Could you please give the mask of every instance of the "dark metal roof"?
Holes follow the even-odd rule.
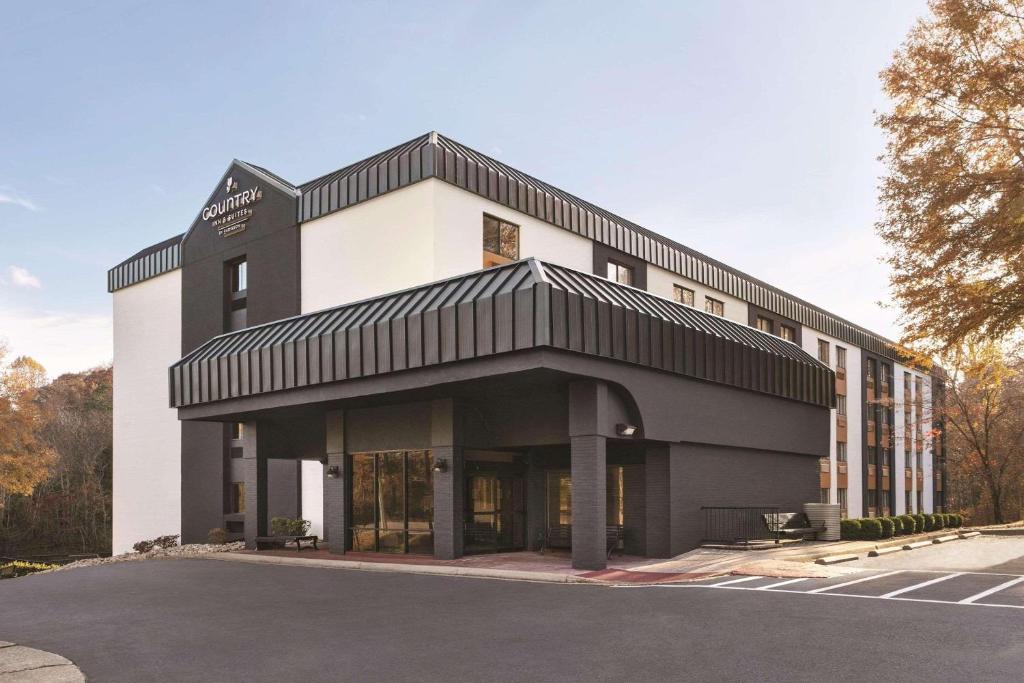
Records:
[[[178,268],[181,262],[180,247],[184,234],[180,234],[139,251],[135,254],[108,271],[107,278],[108,292],[112,292]]]
[[[834,375],[827,367],[795,345],[749,327],[598,277],[531,258],[502,266],[318,312],[306,314],[215,337],[170,367],[171,406],[178,407],[467,360],[524,349],[545,347],[603,357],[827,407],[834,404]]]

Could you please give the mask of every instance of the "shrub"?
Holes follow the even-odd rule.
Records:
[[[954,526],[957,528],[963,527],[964,519],[963,515],[957,513],[953,515],[954,521]]]
[[[861,539],[866,540],[877,540],[883,537],[883,524],[879,518],[867,518],[861,520]]]
[[[881,538],[889,538],[895,535],[895,525],[891,517],[882,517],[878,519],[881,525]]]
[[[926,527],[926,523],[925,516],[921,513],[917,513],[919,514],[914,515],[915,523],[915,533],[923,533]]]
[[[935,516],[932,514],[924,514],[924,530],[927,532],[933,531],[936,529],[935,524]]]
[[[219,545],[226,544],[228,540],[228,534],[226,530],[222,528],[213,528],[208,533],[207,542],[210,544]]]
[[[178,544],[179,535],[164,535],[153,540],[154,545],[160,548],[165,549],[177,546]]]
[[[906,514],[899,517],[902,529],[902,534],[907,535],[914,534],[916,529],[916,521],[913,515]]]
[[[139,553],[148,553],[153,549],[155,545],[155,541],[151,540],[145,540],[137,542],[133,545],[133,550]]]
[[[10,578],[14,578],[55,568],[60,565],[15,560],[0,565],[0,579]]]
[[[944,515],[940,513],[933,515],[935,519],[935,530],[942,530],[945,526]]]
[[[858,540],[861,535],[861,524],[859,519],[842,519],[840,523],[841,540]]]
[[[284,517],[274,517],[271,521],[271,533],[275,536],[306,536],[312,523],[308,520],[300,519],[295,519]]]

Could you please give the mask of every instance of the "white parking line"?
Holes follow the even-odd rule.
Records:
[[[931,585],[939,583],[962,575],[961,573],[951,573],[951,574],[902,588],[880,596],[882,598],[890,598],[912,591]]]
[[[735,579],[709,585],[716,587],[726,586],[739,583],[750,581],[757,579],[766,578],[761,576],[749,576]]]
[[[1022,582],[1024,582],[1024,575],[1005,582],[987,590],[959,601],[959,604],[971,604],[983,598]]]
[[[880,574],[864,577],[846,582],[811,590],[805,592],[812,594],[820,593],[872,580],[878,579],[897,574],[902,573],[904,570],[896,570]]]
[[[796,578],[760,587],[754,590],[767,590],[777,588],[783,586],[790,585],[799,582],[807,580],[806,578]]]

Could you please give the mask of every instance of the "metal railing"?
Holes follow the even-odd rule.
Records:
[[[701,510],[704,518],[704,541],[720,543],[741,544],[757,541],[778,541],[777,534],[771,530],[778,527],[779,508],[763,506],[757,507],[713,507],[703,506]]]

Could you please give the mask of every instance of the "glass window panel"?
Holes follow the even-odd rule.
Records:
[[[673,297],[676,302],[689,306],[694,306],[694,291],[679,285],[673,285]]]
[[[416,554],[425,554],[432,555],[434,550],[433,537],[432,532],[424,533],[419,533],[409,532],[409,545],[408,552]]]
[[[401,553],[405,552],[405,532],[401,530],[389,530],[381,529],[378,533],[378,552],[389,553]]]
[[[762,316],[758,316],[756,320],[756,326],[758,330],[768,333],[772,333],[773,324],[771,320]]]
[[[408,490],[408,530],[428,530],[432,529],[433,509],[432,458],[428,451],[412,451],[407,454]]]
[[[500,255],[513,260],[519,259],[519,227],[511,223],[500,222]]]
[[[483,249],[494,254],[500,254],[501,246],[501,233],[499,221],[491,216],[484,215],[483,222]]]
[[[352,456],[352,503],[353,527],[375,527],[374,508],[374,456],[370,454],[358,454]]]
[[[561,475],[558,479],[559,505],[559,524],[571,524],[571,477],[568,475]]]
[[[621,526],[623,522],[623,468],[620,466],[612,466],[607,468],[606,481],[606,524],[613,526]]]
[[[403,529],[405,520],[405,487],[404,452],[390,452],[378,454],[378,525],[380,529]]]

